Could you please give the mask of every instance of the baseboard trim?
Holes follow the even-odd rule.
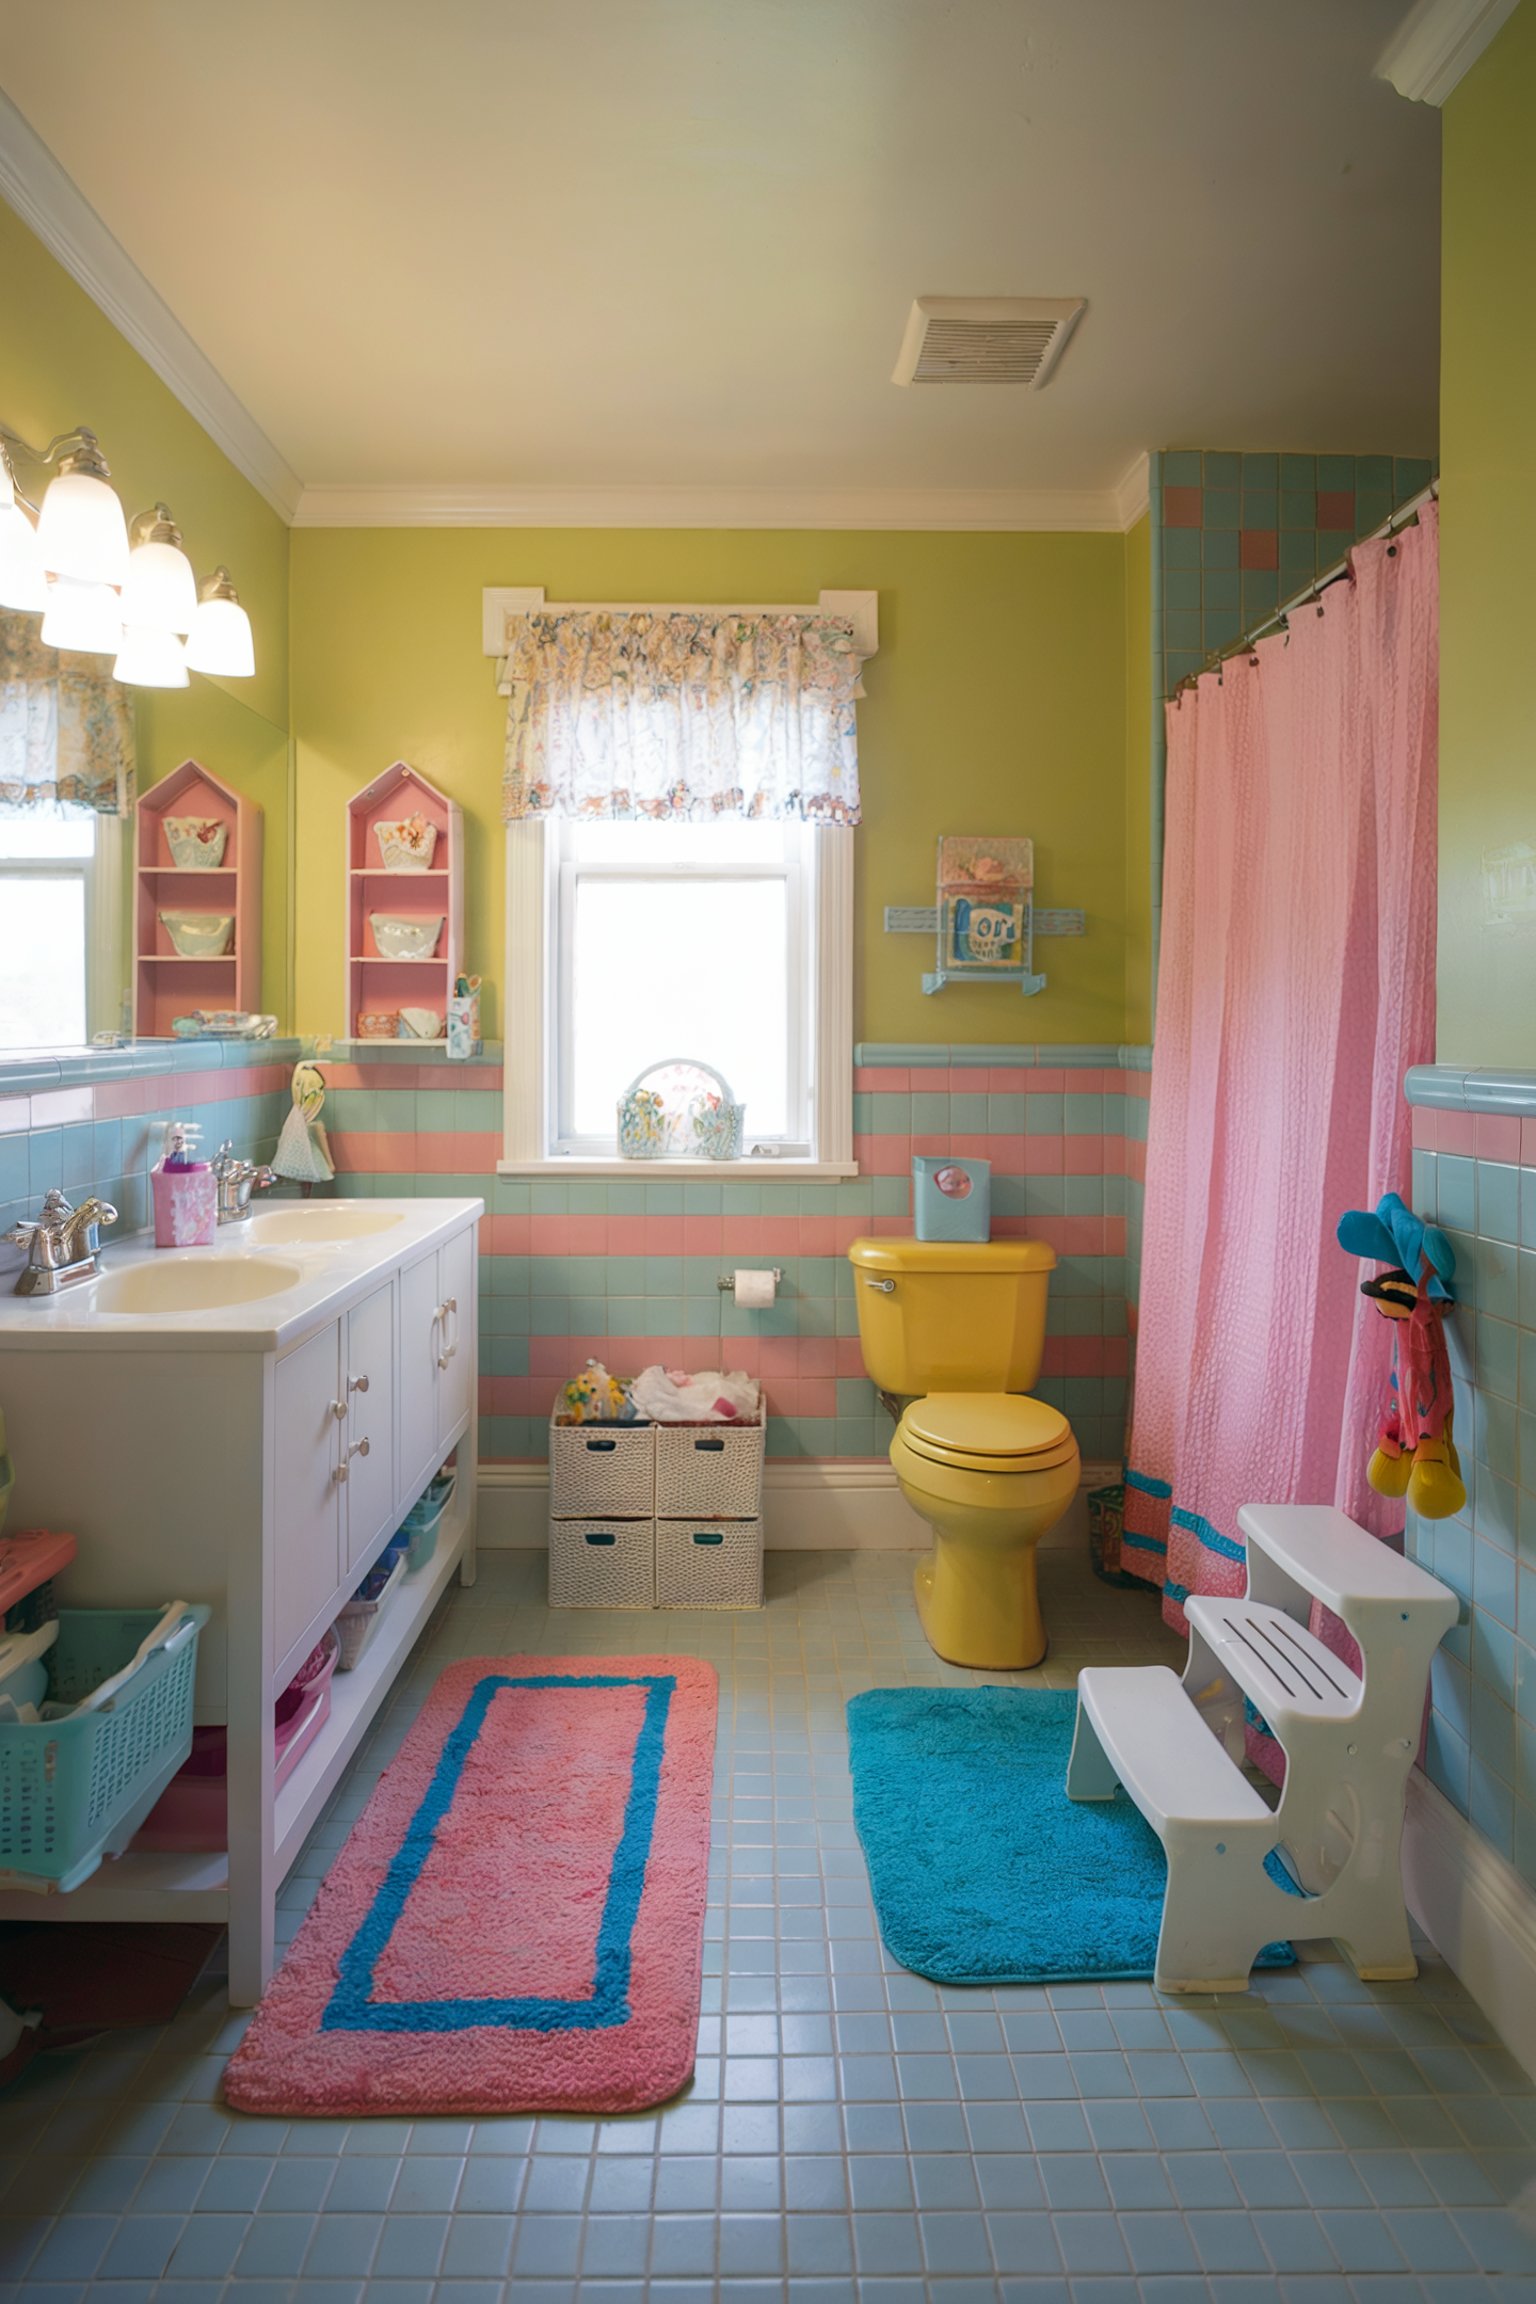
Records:
[[[764,1471],[765,1544],[782,1550],[923,1549],[928,1541],[926,1526],[901,1496],[892,1467],[882,1461],[769,1461]],[[484,1548],[544,1548],[548,1512],[548,1476],[544,1464],[491,1464],[479,1467],[478,1542]],[[1066,1516],[1045,1541],[1051,1547],[1087,1542],[1087,1490],[1118,1478],[1118,1466],[1084,1466],[1078,1497]]]
[[[1417,1770],[1409,1779],[1404,1845],[1404,1884],[1410,1910],[1493,2025],[1503,2043],[1529,2073],[1536,2075],[1536,1894],[1491,1843]]]

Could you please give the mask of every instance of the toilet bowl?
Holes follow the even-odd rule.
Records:
[[[1043,1356],[1047,1291],[1056,1253],[1041,1242],[942,1243],[885,1237],[855,1241],[847,1251],[854,1268],[861,1344],[868,1374],[885,1395],[908,1396],[889,1453],[903,1495],[933,1531],[933,1548],[914,1571],[918,1617],[932,1648],[947,1661],[983,1670],[1024,1669],[1041,1661],[1048,1645],[1036,1585],[1036,1546],[1069,1510],[1080,1480],[1079,1450],[1065,1415],[1028,1395]]]

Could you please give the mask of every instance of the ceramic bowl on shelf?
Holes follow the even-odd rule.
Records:
[[[222,865],[227,846],[228,826],[223,820],[189,816],[168,816],[164,820],[166,836],[173,863],[179,869],[217,869]]]
[[[427,871],[432,868],[439,828],[418,813],[404,819],[379,821],[374,827],[384,868],[391,872]]]
[[[234,916],[199,912],[162,910],[158,916],[177,954],[189,958],[208,958],[225,956],[233,940]]]
[[[445,916],[410,916],[373,912],[368,917],[379,956],[394,960],[429,958],[435,952],[444,924]]]
[[[444,1037],[446,1021],[445,1012],[404,1005],[399,1012],[400,1037],[427,1040],[434,1040]]]
[[[357,1038],[375,1040],[382,1039],[395,1040],[399,1035],[399,1011],[369,1011],[359,1011],[356,1018]]]

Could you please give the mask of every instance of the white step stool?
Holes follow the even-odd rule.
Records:
[[[1121,1784],[1164,1844],[1169,1868],[1154,1980],[1163,1992],[1244,1991],[1253,1959],[1267,1942],[1294,1936],[1335,1938],[1363,1980],[1416,1976],[1401,1882],[1400,1848],[1408,1772],[1417,1751],[1430,1659],[1460,1611],[1455,1593],[1329,1506],[1249,1505],[1238,1514],[1247,1543],[1247,1594],[1241,1599],[1195,1597],[1185,1602],[1191,1640],[1182,1682],[1166,1667],[1089,1667],[1079,1674],[1077,1722],[1066,1787],[1074,1800],[1108,1800]],[[1273,1810],[1239,1768],[1246,1695],[1286,1755],[1285,1782]],[[1306,1629],[1314,1598],[1341,1617],[1361,1651],[1363,1680]],[[1290,1895],[1265,1873],[1265,1860],[1276,1849],[1307,1898]]]

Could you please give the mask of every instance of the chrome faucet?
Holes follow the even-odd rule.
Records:
[[[245,1221],[249,1216],[252,1191],[269,1189],[277,1180],[276,1173],[270,1166],[256,1164],[235,1154],[232,1140],[224,1140],[212,1164],[217,1193],[217,1221],[220,1226]]]
[[[119,1218],[115,1207],[93,1196],[74,1209],[60,1189],[48,1191],[39,1218],[19,1223],[3,1236],[3,1243],[26,1249],[28,1260],[17,1279],[14,1293],[23,1296],[49,1296],[75,1284],[96,1278],[99,1270],[98,1226],[112,1226]]]

